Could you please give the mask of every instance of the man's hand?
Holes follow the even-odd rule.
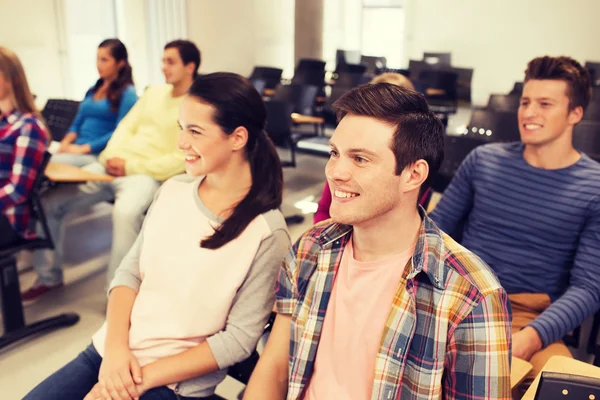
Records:
[[[116,177],[120,177],[125,176],[125,160],[120,158],[111,158],[106,161],[105,169],[108,174]]]
[[[543,344],[539,335],[535,329],[529,326],[528,326],[512,335],[512,355],[522,360],[529,361],[536,352],[542,349]]]

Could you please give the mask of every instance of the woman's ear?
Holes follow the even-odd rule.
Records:
[[[234,130],[232,134],[229,135],[229,139],[232,146],[232,151],[238,151],[242,149],[246,146],[248,139],[248,130],[244,127],[240,126]]]

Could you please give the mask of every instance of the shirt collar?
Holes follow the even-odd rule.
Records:
[[[446,284],[447,272],[444,260],[445,249],[443,233],[427,215],[424,209],[419,204],[418,208],[422,221],[420,228],[419,234],[412,259],[411,270],[408,275],[408,279],[412,279],[422,272],[427,276],[432,285],[441,290],[445,289]],[[323,230],[318,239],[318,241],[321,247],[329,247],[335,242],[342,238],[348,239],[352,232],[352,226],[334,223]]]
[[[2,121],[6,121],[9,124],[13,124],[18,121],[22,114],[21,112],[16,109],[12,109],[14,110],[5,115],[3,113],[2,117]]]

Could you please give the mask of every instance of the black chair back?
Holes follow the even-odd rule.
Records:
[[[266,87],[266,81],[263,79],[255,78],[250,80],[251,82],[254,86],[259,94],[262,96]]]
[[[325,71],[326,62],[322,60],[305,58],[301,58],[298,63],[295,70],[295,74],[299,72],[308,71]]]
[[[594,101],[600,103],[600,86],[595,86],[593,87],[592,88],[592,94],[591,101]],[[600,70],[598,72],[600,75]]]
[[[600,84],[600,62],[586,62],[585,65],[585,69],[586,67],[589,72],[591,77],[592,84],[596,86]]]
[[[600,162],[600,121],[593,122],[591,121],[582,121],[573,128],[573,146],[578,150],[586,154],[595,160]]]
[[[471,103],[471,84],[473,73],[473,69],[452,67],[442,64],[436,64],[430,65],[423,61],[414,60],[410,60],[409,63],[410,76],[418,78],[423,70],[438,70],[442,71],[453,72],[457,74],[457,99],[460,101]]]
[[[600,340],[599,336],[600,330],[600,309],[595,315],[593,321],[587,346],[587,353],[594,356],[593,364],[598,367],[600,367],[600,345],[598,341]]]
[[[282,160],[282,167],[295,167],[295,157],[296,145],[292,138],[292,127],[293,123],[291,115],[294,109],[294,105],[288,102],[282,101],[273,100],[265,102],[267,114],[266,131],[273,142],[277,147],[289,149],[291,157],[289,161]]]
[[[468,125],[466,135],[472,137],[489,142],[505,142],[520,141],[517,112],[484,110],[474,110],[472,114],[470,122]]]
[[[362,73],[340,72],[337,77],[336,82],[334,86],[339,86],[347,88],[352,88],[361,84],[368,82],[368,77]]]
[[[584,121],[593,121],[600,122],[600,96],[599,99],[594,101],[594,100],[590,101],[590,102],[584,112],[582,119]]]
[[[371,74],[376,74],[378,69],[385,68],[387,65],[387,61],[385,57],[375,56],[367,56],[363,55],[361,57],[360,64],[366,65],[366,73]]]
[[[292,79],[291,83],[298,85],[312,85],[317,87],[320,89],[325,86],[325,70],[309,69],[304,69],[302,70],[296,71]]]
[[[42,111],[42,115],[49,129],[53,140],[60,141],[63,139],[76,115],[79,107],[80,102],[71,100],[59,99],[49,99]]]
[[[514,86],[513,87],[509,93],[509,95],[521,97],[523,90],[523,82],[515,82]]]
[[[253,68],[254,70],[249,78],[252,82],[253,79],[261,79],[265,81],[265,88],[270,89],[275,89],[280,82],[283,70],[278,68],[259,66]]]
[[[458,76],[455,72],[440,70],[422,70],[419,75],[418,82],[422,84],[427,88],[432,88],[444,90],[444,94],[432,95],[425,93],[429,103],[433,105],[456,106],[457,100],[457,82]]]
[[[504,111],[517,112],[520,105],[520,96],[507,95],[497,94],[491,94],[489,98],[488,103],[486,109],[496,111]]]
[[[316,98],[320,88],[314,85],[296,84],[289,85],[280,85],[273,96],[273,100],[287,102],[293,105],[293,112],[306,115],[312,115],[316,100]]]
[[[562,373],[542,371],[537,391],[533,400],[569,400],[592,399],[600,399],[600,379]]]
[[[356,64],[360,62],[361,55],[359,51],[339,50],[339,48],[336,52],[336,71],[341,66],[345,64]]]
[[[451,66],[451,53],[442,53],[428,52],[424,52],[423,61],[431,65],[444,65]]]
[[[460,165],[467,155],[475,148],[480,145],[485,144],[485,142],[476,138],[465,136],[444,136],[444,159],[437,174],[433,177],[432,184],[433,190],[437,192],[443,192],[448,185],[458,169]]]

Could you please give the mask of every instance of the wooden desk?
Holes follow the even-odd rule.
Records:
[[[511,389],[513,389],[521,383],[529,372],[530,372],[533,367],[530,363],[524,360],[512,356],[511,375]]]
[[[58,183],[78,183],[90,181],[111,181],[115,178],[109,175],[92,173],[81,168],[75,166],[50,162],[46,168],[45,175],[50,181]]]
[[[295,113],[291,114],[293,122],[297,124],[323,124],[325,120],[321,117],[312,116]]]
[[[600,378],[600,368],[580,361],[563,356],[555,356],[550,358],[541,371],[558,372],[579,375],[589,377]],[[538,387],[541,373],[536,378],[521,400],[533,400]]]

